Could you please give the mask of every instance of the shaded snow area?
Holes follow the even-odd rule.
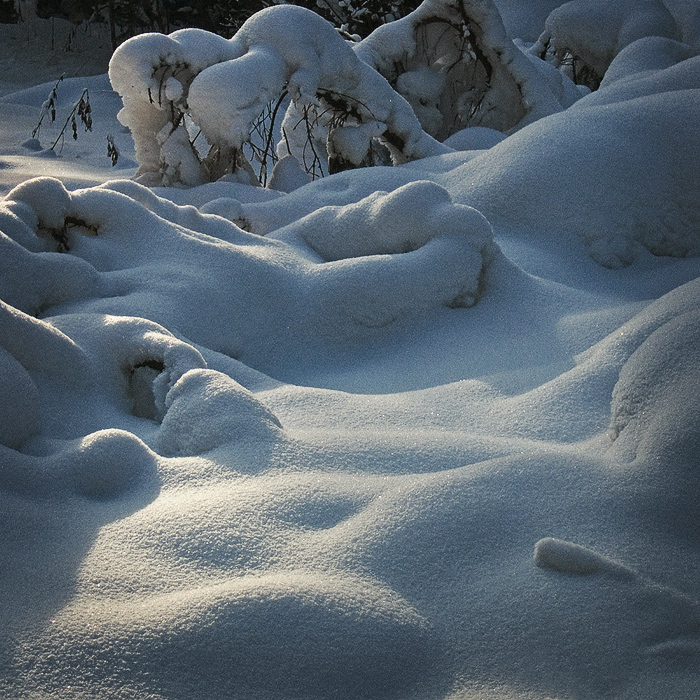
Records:
[[[252,186],[235,173],[195,186],[167,186],[168,155],[162,113],[127,86],[124,104],[104,74],[63,80],[56,89],[56,116],[31,137],[56,81],[5,89],[0,105],[0,698],[23,700],[697,700],[700,683],[700,81],[696,2],[504,2],[503,22],[491,12],[482,34],[514,58],[497,69],[501,87],[513,80],[534,98],[507,113],[530,116],[502,131],[485,122],[455,131],[445,143],[429,134],[430,119],[442,120],[436,64],[405,64],[395,82],[408,92],[375,121],[356,117],[365,145],[393,128],[427,147],[371,167],[346,170],[308,183],[290,153],[269,187]],[[330,83],[309,54],[261,49],[255,24],[235,42],[189,43],[188,62],[200,48],[198,75],[188,80],[207,139],[245,140],[248,113],[230,114],[216,75],[244,102],[230,65],[257,51],[273,91],[294,81],[300,110],[319,89],[355,89],[381,104],[392,78],[382,76],[376,41],[325,56],[363,69]],[[575,86],[558,67],[563,51],[581,48],[602,79],[594,92]],[[94,126],[53,142],[87,87]],[[421,93],[435,99],[421,126],[408,106]],[[184,46],[187,41],[150,35],[133,46]],[[409,18],[385,36],[411,36],[419,22]],[[149,79],[153,56],[136,52],[135,65]],[[328,49],[323,28],[307,51]],[[116,118],[121,108],[134,132],[136,144]],[[114,168],[107,154],[108,135],[120,153]],[[515,93],[494,85],[486,100]],[[170,81],[171,102],[185,94]],[[547,41],[557,50],[543,61]]]

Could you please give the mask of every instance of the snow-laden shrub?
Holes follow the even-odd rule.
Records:
[[[198,184],[232,174],[246,182],[266,181],[268,163],[292,155],[301,169],[316,176],[365,165],[399,163],[450,151],[438,141],[466,127],[480,125],[506,131],[570,105],[579,95],[572,84],[538,58],[539,67],[519,50],[507,36],[492,0],[428,0],[404,19],[381,27],[359,45],[348,42],[327,22],[309,10],[291,5],[269,7],[250,18],[230,41],[197,29],[181,30],[170,35],[146,34],[129,40],[115,52],[110,65],[110,80],[125,104],[119,118],[133,133],[141,181],[147,184]],[[258,139],[252,156],[244,155],[244,146]],[[287,110],[280,126],[273,123],[283,108]],[[257,174],[251,166],[250,159],[259,161]],[[269,121],[261,131],[260,122],[266,117]]]
[[[140,165],[138,173],[147,182],[180,182],[193,185],[203,181],[204,174],[184,121],[186,91],[195,76],[209,66],[235,57],[235,51],[229,42],[221,37],[201,30],[189,29],[176,32],[168,36],[152,33],[140,35],[122,44],[114,54],[110,63],[109,77],[113,87],[120,95],[124,106],[118,116],[121,123],[130,129],[134,141],[136,158]]]
[[[538,47],[543,54],[548,52],[556,63],[576,82],[596,90],[611,62],[620,51],[638,39],[650,36],[658,36],[673,39],[681,39],[682,34],[674,17],[661,0],[572,0],[555,9],[546,20],[545,30],[538,40]]]
[[[568,82],[528,60],[507,35],[500,15],[492,0],[426,0],[416,11],[402,19],[379,28],[357,46],[356,50],[362,59],[377,69],[410,103],[426,131],[441,141],[466,127],[483,126],[505,132],[569,106],[580,96]]]
[[[309,10],[293,6],[275,6],[254,15],[230,41],[195,30],[183,30],[168,36],[149,34],[132,39],[115,52],[110,67],[110,79],[125,103],[119,118],[134,134],[140,176],[149,175],[145,180],[195,184],[231,173],[247,173],[252,180],[252,172],[242,153],[242,145],[249,140],[255,122],[268,103],[286,90],[297,110],[313,105],[330,114],[330,141],[336,130],[360,126],[368,151],[370,138],[381,135],[400,161],[448,151],[424,132],[410,107],[375,70],[363,63],[330,24]],[[201,159],[186,128],[186,116],[195,123],[211,148]],[[355,166],[357,147],[356,143],[349,159]]]

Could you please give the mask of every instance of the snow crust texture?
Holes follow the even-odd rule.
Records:
[[[104,148],[49,155],[14,143],[27,107],[38,108],[51,84],[0,97],[0,185],[0,353],[0,697],[45,700],[659,700],[695,700],[700,682],[700,470],[700,349],[700,175],[698,171],[700,87],[692,8],[682,2],[643,4],[676,29],[618,42],[597,90],[583,90],[511,36],[534,42],[531,16],[549,16],[550,2],[529,2],[533,15],[505,0],[503,23],[491,3],[434,3],[354,49],[318,26],[305,44],[284,39],[307,20],[293,8],[265,11],[230,41],[190,30],[126,43],[112,62],[111,79],[124,98],[122,120],[133,127],[136,160],[126,180],[94,165]],[[283,86],[302,108],[316,106],[331,74],[373,97],[404,91],[382,124],[417,144],[411,161],[345,170],[307,183],[292,154],[276,172],[279,190],[242,181],[244,165],[211,183],[205,170],[223,161],[192,151],[185,120],[172,132],[168,104],[182,104],[210,130],[205,137],[238,148],[254,112]],[[435,58],[419,57],[416,28],[439,11],[452,22],[464,10],[476,53],[503,50],[488,99],[508,100],[514,83],[543,99],[505,111],[523,122],[460,127],[444,147],[435,135],[444,127],[441,92],[454,76]],[[628,3],[576,3],[560,6],[547,26],[566,28],[579,11],[592,28],[616,12],[616,43],[631,17]],[[332,142],[357,161],[367,140],[387,135],[360,117]],[[405,54],[393,78],[385,76],[377,36],[395,51],[400,36]],[[102,75],[94,109],[115,104]],[[246,91],[241,74],[264,91]]]

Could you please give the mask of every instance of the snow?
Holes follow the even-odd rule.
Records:
[[[348,159],[356,166],[370,149],[370,138],[385,134],[394,162],[447,152],[447,148],[425,133],[411,107],[378,72],[366,65],[333,27],[311,10],[287,4],[266,8],[249,19],[230,41],[210,35],[200,42],[201,30],[181,30],[169,36],[146,34],[134,37],[117,48],[110,63],[111,82],[125,103],[119,119],[134,135],[140,180],[146,184],[175,184],[198,185],[223,175],[248,170],[244,183],[256,180],[251,166],[240,162],[240,151],[252,132],[254,123],[266,106],[287,92],[292,102],[285,123],[291,135],[281,143],[281,157],[289,153],[294,125],[305,122],[310,107],[317,122],[327,113],[342,113],[341,128],[348,118],[352,126],[358,126],[352,139],[347,139],[347,126],[336,143],[332,125],[328,138],[331,154],[339,150],[341,143],[353,142]],[[185,114],[202,133],[210,148],[200,163],[186,126]],[[326,107],[321,107],[318,95],[325,95]],[[302,34],[308,37],[303,43],[297,40]],[[391,143],[398,141],[401,145],[391,149]],[[167,95],[175,95],[179,99],[171,101]],[[173,88],[173,81],[181,83],[179,88]]]
[[[0,695],[12,699],[259,700],[439,700],[696,699],[700,677],[699,520],[700,207],[697,116],[700,100],[697,47],[681,40],[693,36],[691,5],[678,0],[664,4],[685,30],[673,36],[643,36],[616,53],[598,89],[506,133],[483,125],[457,130],[439,152],[400,165],[350,169],[312,182],[291,155],[276,167],[276,188],[253,186],[232,175],[191,187],[151,186],[132,179],[149,156],[116,119],[123,104],[104,73],[66,78],[57,86],[57,120],[30,136],[57,77],[48,64],[0,96]],[[145,38],[200,63],[192,81],[166,76],[167,100],[179,101],[213,67],[230,77],[230,43],[187,32],[165,39]],[[509,37],[532,43],[535,15],[541,30],[554,2],[500,3]],[[49,149],[85,86],[90,90],[94,128]],[[134,94],[127,111],[158,134],[161,113]],[[439,83],[416,65],[402,83],[427,95]],[[364,137],[349,132],[342,152],[359,154]],[[116,168],[105,153],[108,133],[120,147]],[[523,65],[553,75],[522,51]],[[151,53],[138,51],[134,76]]]
[[[586,70],[592,70],[598,81],[603,77],[614,58],[625,48],[644,38],[657,37],[682,41],[687,45],[697,48],[700,28],[700,9],[696,3],[683,0],[617,0],[614,4],[597,0],[574,0],[563,4],[552,11],[545,23],[545,28],[536,45],[541,48],[546,44],[559,61],[571,64],[573,58],[573,71],[582,73]]]
[[[491,0],[429,0],[401,20],[381,26],[355,47],[357,55],[387,78],[411,104],[426,131],[441,140],[466,127],[481,126],[509,132],[537,119],[570,106],[580,95],[569,79],[540,60],[541,66],[535,66],[508,35],[495,3]]]
[[[536,543],[534,557],[536,564],[541,567],[565,573],[580,575],[587,575],[599,573],[606,573],[623,580],[634,577],[634,573],[629,569],[591,550],[576,544],[553,538],[544,538]]]

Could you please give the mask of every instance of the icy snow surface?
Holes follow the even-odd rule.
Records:
[[[5,93],[0,104],[0,392],[0,697],[15,700],[371,700],[696,699],[700,685],[700,164],[700,62],[694,49],[666,36],[632,42],[613,62],[599,91],[506,137],[486,128],[452,139],[457,151],[394,167],[341,172],[285,194],[225,181],[188,189],[149,189],[130,180],[136,169],[133,144],[115,119],[120,104],[105,75],[64,80],[59,89],[58,120],[28,139],[53,82]],[[93,104],[94,130],[49,151],[69,107],[87,85]],[[115,170],[104,153],[108,132],[121,150]]]

